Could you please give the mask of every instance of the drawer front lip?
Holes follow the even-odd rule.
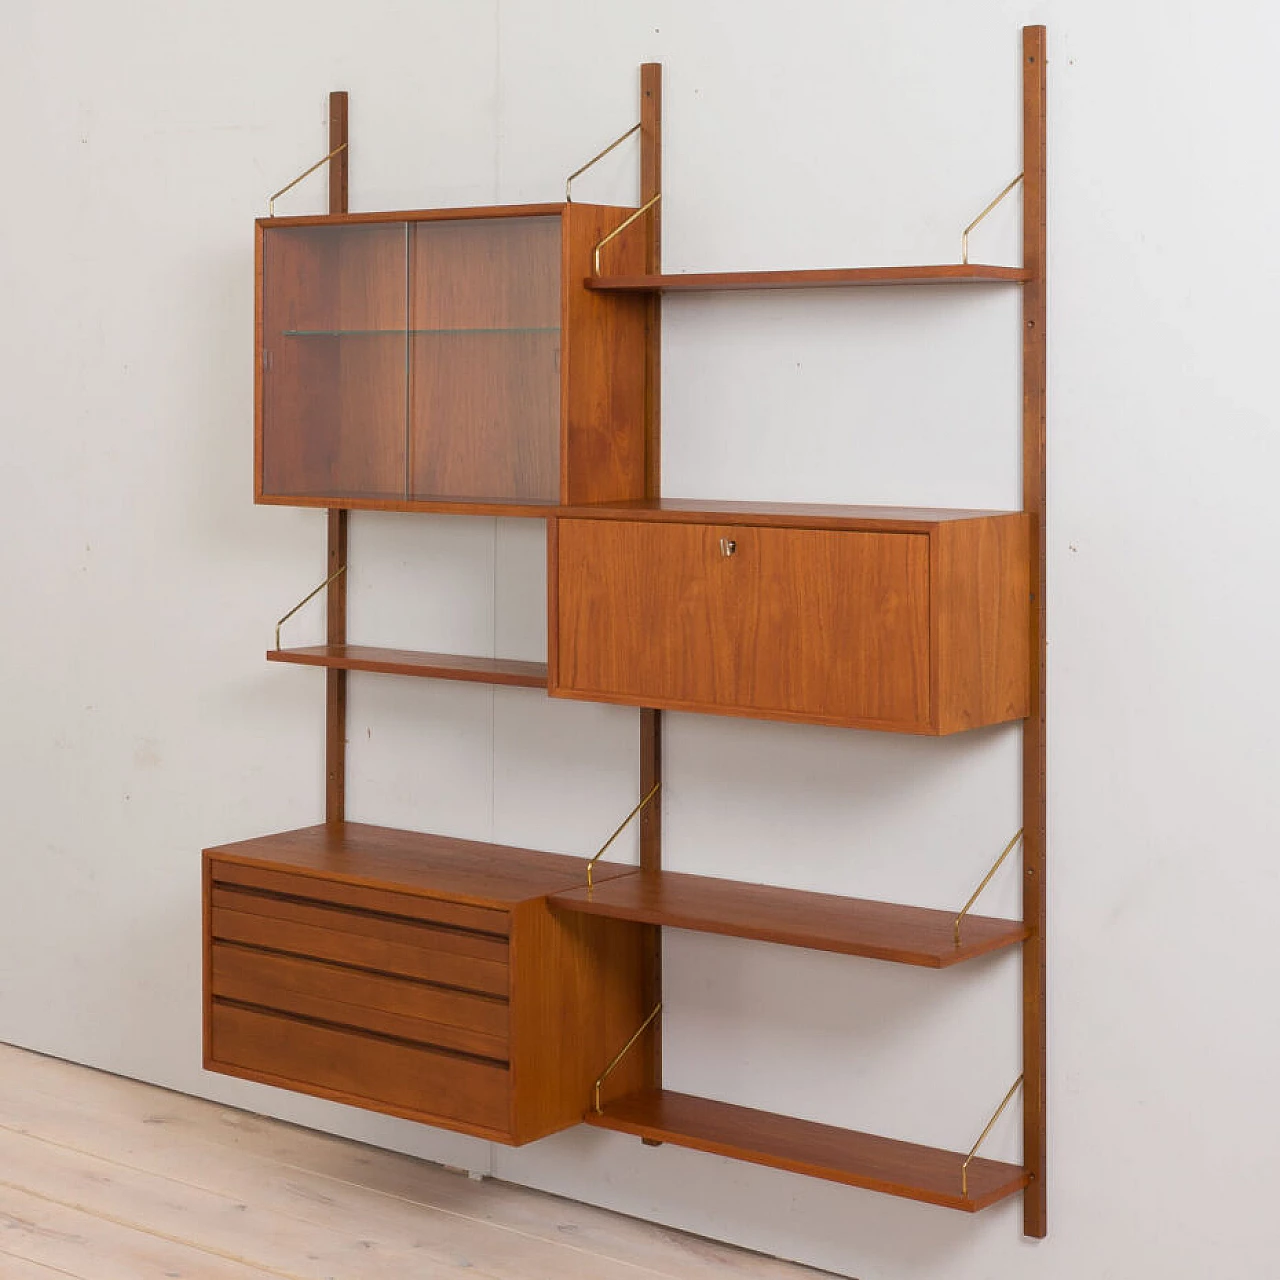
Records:
[[[353,885],[321,876],[247,865],[221,858],[210,853],[212,881],[217,886],[240,886],[329,905],[344,905],[366,911],[499,936],[510,935],[510,916],[506,911],[420,895]]]
[[[559,518],[557,528],[555,695],[771,719],[937,733],[932,707],[929,534],[917,531],[877,532],[764,525]]]
[[[212,907],[215,912],[228,911],[409,946],[501,964],[507,964],[508,939],[424,921],[413,920],[320,901],[295,898],[216,882],[212,887]]]
[[[211,941],[234,943],[398,977],[411,978],[461,990],[506,997],[509,991],[508,963],[481,959],[431,948],[429,935],[416,944],[365,936],[298,922],[215,907],[211,908]]]
[[[269,953],[233,944],[214,943],[211,953],[211,998],[262,1007],[285,1013],[485,1058],[505,1064],[508,1059],[509,1010],[505,1001],[355,970],[331,964]]]
[[[249,1007],[214,1001],[211,1009],[209,1042],[206,1046],[206,1066],[277,1085],[468,1132],[510,1141],[510,1072],[506,1067],[404,1043],[390,1038],[370,1036]]]

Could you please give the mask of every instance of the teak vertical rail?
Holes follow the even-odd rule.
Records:
[[[342,823],[345,818],[346,737],[347,711],[347,670],[329,669],[326,673],[326,821],[331,824]],[[331,160],[329,166],[329,214],[348,213],[349,194],[348,175],[349,140],[348,119],[348,94],[344,91],[335,91],[329,95],[329,151],[344,147]],[[327,591],[327,643],[331,646],[346,644],[347,610],[347,577],[345,573],[332,581]],[[327,513],[328,533],[327,573],[331,575],[347,562],[348,511],[330,508]]]
[[[1024,1193],[1024,1234],[1042,1239],[1047,1233],[1047,1159],[1046,872],[1047,820],[1046,742],[1046,312],[1047,201],[1046,182],[1046,31],[1042,25],[1023,28],[1023,265],[1031,274],[1022,291],[1023,507],[1033,518],[1030,572],[1031,708],[1023,727],[1023,791],[1024,860],[1023,917],[1030,933],[1023,946],[1024,1165],[1032,1177]]]
[[[660,413],[661,297],[655,293],[647,300],[645,350],[645,498],[660,496]],[[661,192],[661,63],[646,63],[641,66],[640,194],[639,207]],[[639,714],[639,794],[645,796],[662,781],[662,712],[644,707]],[[661,871],[662,819],[663,797],[660,790],[640,818],[640,864],[645,871]],[[662,1000],[662,935],[660,926],[651,926],[646,942],[644,1008],[655,1008]],[[653,274],[661,273],[661,201],[650,212],[647,221],[646,272]],[[662,1087],[662,1052],[661,1019],[656,1019],[652,1027],[649,1087]]]

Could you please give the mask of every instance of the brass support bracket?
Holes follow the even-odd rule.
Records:
[[[275,636],[275,647],[278,652],[281,647],[281,629],[284,623],[288,620],[317,595],[331,584],[345,571],[347,566],[343,564],[323,582],[313,590],[303,599],[280,618],[276,625]]]
[[[600,240],[594,248],[593,253],[593,275],[598,277],[600,273],[600,257],[602,248],[616,237],[661,200],[662,196],[660,191],[629,216],[620,224]]]
[[[605,842],[593,857],[587,863],[587,886],[589,890],[593,888],[593,870],[595,864],[627,826],[655,796],[660,789],[661,783],[655,783],[648,793],[631,811]]]
[[[990,1119],[977,1140],[969,1151],[962,1165],[961,1189],[963,1198],[967,1198],[967,1171],[978,1150],[987,1137],[997,1121],[1023,1082],[1023,1075],[1019,1075]]]
[[[594,1113],[602,1114],[601,1092],[603,1084],[661,1012],[663,1002],[659,1001],[652,1011],[619,1052],[606,1067],[594,1083]]]
[[[962,234],[962,263],[967,264],[969,260],[968,255],[968,239],[969,235],[1013,190],[1023,179],[1023,173],[1019,173],[977,216],[964,230]]]
[[[638,122],[569,176],[566,180],[565,195],[565,203],[572,203],[571,186],[573,181],[584,173],[604,157],[642,128],[642,122]]]
[[[347,142],[343,142],[269,198],[269,216],[274,217],[274,206],[276,199],[286,193],[318,169],[330,161],[349,146]]]
[[[970,897],[956,917],[954,923],[954,944],[959,947],[961,926],[963,920],[1008,856],[1022,838],[1024,830],[1020,829],[1011,839],[974,892]]]

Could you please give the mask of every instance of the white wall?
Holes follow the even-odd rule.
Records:
[[[0,219],[0,403],[5,501],[0,506],[0,1039],[553,1190],[861,1277],[1009,1280],[1269,1274],[1275,1107],[1277,628],[1274,380],[1278,11],[1249,0],[1146,6],[1130,0],[719,3],[541,0],[89,4],[4,5],[0,108],[6,127]],[[1051,1237],[1023,1241],[1017,1202],[970,1217],[582,1128],[515,1152],[200,1072],[198,849],[320,818],[322,678],[262,661],[274,619],[323,575],[323,516],[251,504],[251,222],[270,192],[323,152],[326,91],[351,90],[353,209],[558,199],[563,176],[637,117],[637,63],[665,63],[666,260],[670,270],[953,260],[961,226],[1019,167],[1019,24],[1050,24]],[[921,290],[672,300],[664,356],[665,484],[670,495],[1016,506],[1017,302],[1006,292]],[[941,1145],[966,1146],[1017,1070],[1017,963],[1010,955],[941,975],[675,932],[667,937],[669,1085]],[[939,741],[675,715],[668,717],[668,865],[946,906],[960,901],[1017,824],[1016,729]],[[635,713],[451,684],[352,677],[351,816],[559,850],[590,851],[634,798]],[[542,527],[533,522],[354,516],[353,639],[533,657],[544,649]],[[1016,260],[1016,216],[984,227],[976,256]],[[634,195],[629,156],[583,185],[591,199]],[[1013,870],[992,886],[990,910],[1017,910]],[[313,180],[281,209],[319,210],[324,186]],[[992,1153],[1017,1157],[1014,1119],[993,1134]]]

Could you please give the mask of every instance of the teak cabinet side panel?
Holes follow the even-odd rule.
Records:
[[[630,210],[570,203],[563,216],[562,291],[564,302],[564,338],[561,367],[561,391],[563,407],[560,492],[562,504],[616,501],[643,498],[646,492],[645,385],[646,300],[641,297],[610,296],[588,290],[583,282],[592,272],[593,247],[630,214]],[[646,239],[641,228],[634,225],[607,246],[603,252],[629,269],[643,270]]]
[[[1028,678],[1028,619],[1031,606],[1028,566],[1031,521],[1024,515],[1011,515],[993,519],[956,522],[939,526],[931,538],[934,630],[933,638],[935,695],[939,733],[949,733],[1025,717],[1030,709]]]

